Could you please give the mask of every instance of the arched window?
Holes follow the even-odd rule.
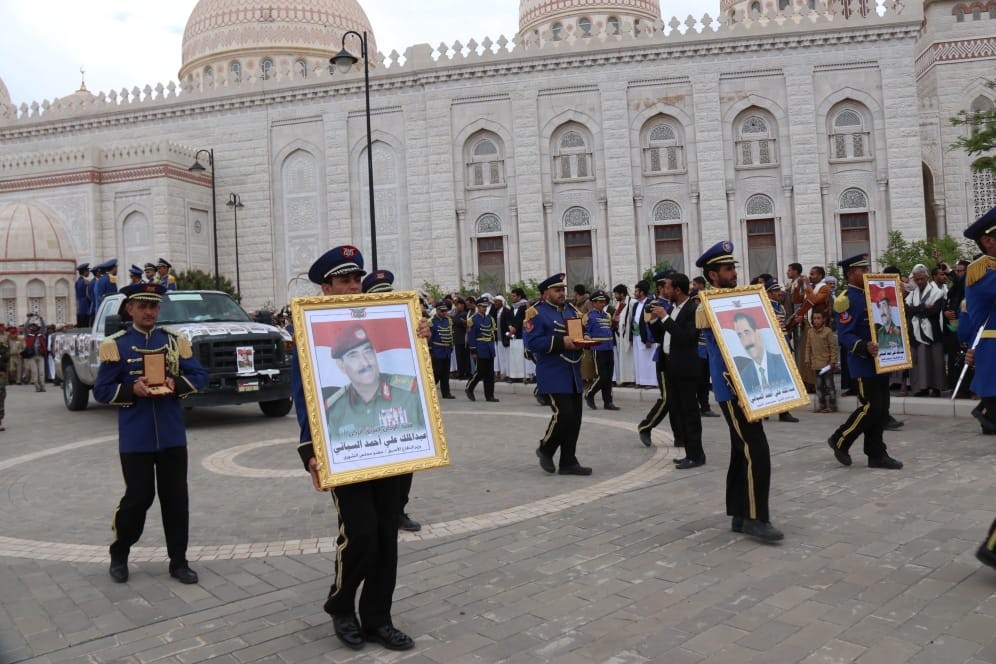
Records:
[[[867,197],[865,193],[859,189],[855,188],[851,188],[844,191],[841,195],[839,205],[840,209],[846,209],[850,210],[857,209],[868,209],[868,204]]]
[[[964,22],[965,16],[965,9],[961,6],[957,6],[955,10],[956,22]]]
[[[470,145],[467,163],[467,187],[504,186],[504,166],[500,146],[500,140],[492,134],[486,134],[482,136],[479,134],[470,140]]]
[[[756,1],[751,3],[750,7],[752,15],[759,15],[761,11],[761,3]]]
[[[28,304],[27,311],[28,314],[36,314],[40,316],[44,319],[48,317],[45,306],[45,294],[46,290],[45,285],[40,279],[33,279],[28,282],[26,287],[27,303]]]
[[[268,80],[272,77],[274,65],[271,59],[267,58],[262,61],[261,66],[261,76],[263,80]]]
[[[779,10],[783,11],[788,8],[790,4],[789,0],[779,0],[778,2]]]
[[[737,166],[769,166],[777,163],[776,141],[767,121],[759,115],[750,115],[740,125],[737,143]]]
[[[581,36],[586,37],[590,37],[591,33],[592,23],[590,18],[587,17],[583,17],[578,20],[578,26],[580,30]]]
[[[124,255],[122,263],[126,265],[136,264],[141,265],[148,261],[153,249],[153,236],[152,227],[146,214],[138,209],[127,214],[122,224],[121,235],[123,243]]]
[[[854,108],[845,108],[832,116],[829,152],[833,160],[865,159],[870,157],[868,146],[870,134],[866,129],[862,114]]]
[[[574,206],[565,211],[563,218],[563,226],[565,230],[563,235],[567,277],[570,284],[593,284],[593,261],[591,223],[590,214],[587,209],[579,206]]]
[[[214,75],[213,68],[209,66],[204,68],[203,79],[205,84],[210,85],[214,84]]]
[[[972,12],[973,20],[976,21],[981,19],[981,8],[977,6],[974,6]]]
[[[230,64],[230,70],[231,80],[236,83],[241,82],[242,78],[241,62],[235,61]]]
[[[653,215],[655,223],[681,221],[681,208],[675,201],[669,200],[665,200],[658,203],[654,208]]]
[[[3,319],[7,326],[19,324],[16,307],[17,301],[17,291],[16,284],[10,280],[0,281],[0,311],[2,311]]]
[[[590,213],[584,208],[577,206],[569,208],[564,214],[563,223],[565,228],[590,227]]]
[[[665,263],[671,268],[683,272],[684,264],[683,227],[681,223],[681,208],[677,202],[670,200],[663,200],[656,204],[653,210],[655,262],[659,264]]]
[[[478,235],[495,234],[500,234],[502,230],[502,225],[499,217],[492,213],[486,213],[477,219],[477,227],[476,231]]]
[[[755,194],[748,199],[745,206],[746,216],[750,217],[763,216],[773,216],[774,212],[773,202],[771,198],[762,194]]]
[[[300,59],[295,62],[295,71],[298,78],[302,79],[306,79],[308,76],[308,67],[306,61],[302,59]]]
[[[617,16],[610,16],[607,20],[607,31],[609,35],[620,35],[620,22]]]
[[[747,274],[756,275],[764,273],[777,274],[777,240],[774,213],[774,206],[772,198],[763,194],[756,194],[749,197],[746,202],[745,209],[746,214],[745,227],[747,242],[747,261],[748,265]]]
[[[669,122],[657,121],[647,133],[644,149],[644,171],[648,174],[682,171],[685,167],[683,149],[676,126],[678,126]]]
[[[560,41],[563,37],[563,24],[559,22],[554,23],[551,29],[552,39],[554,41]]]
[[[870,247],[869,220],[869,207],[867,195],[859,188],[849,188],[841,193],[838,205],[840,223],[841,243],[841,253],[845,256],[850,256],[862,253],[869,253]]]
[[[586,138],[579,129],[569,129],[554,137],[553,177],[555,181],[590,179],[593,175],[591,165],[592,155]]]

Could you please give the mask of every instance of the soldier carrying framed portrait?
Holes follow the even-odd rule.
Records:
[[[876,373],[881,374],[900,370],[911,369],[913,365],[909,339],[903,292],[899,276],[892,274],[863,274],[867,309],[871,323],[871,340],[880,347],[874,358]]]

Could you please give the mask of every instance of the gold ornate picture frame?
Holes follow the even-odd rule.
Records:
[[[746,419],[753,422],[812,403],[763,286],[752,285],[743,287],[700,291],[699,296],[727,369],[726,376],[744,411]]]
[[[872,341],[879,346],[879,352],[874,358],[876,373],[880,374],[912,368],[913,364],[902,284],[899,276],[894,274],[864,274],[864,289]]]
[[[438,396],[435,389],[427,343],[417,337],[417,326],[420,319],[418,296],[414,290],[374,294],[302,297],[291,300],[295,340],[309,423],[322,487],[327,488],[450,465]]]

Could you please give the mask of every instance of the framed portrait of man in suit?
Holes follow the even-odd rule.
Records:
[[[754,285],[732,289],[703,290],[699,296],[727,368],[728,379],[749,421],[754,421],[799,407],[809,405],[810,401],[793,357],[785,341],[784,334],[762,285]]]
[[[912,368],[913,364],[909,338],[903,293],[899,276],[892,274],[864,274],[865,293],[872,341],[880,347],[874,359],[877,374]]]
[[[291,305],[296,349],[314,450],[323,489],[448,465],[449,459],[441,412],[432,374],[428,346],[417,337],[417,323],[420,319],[418,296],[415,291],[293,298]]]

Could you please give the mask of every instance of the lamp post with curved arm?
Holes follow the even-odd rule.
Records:
[[[366,31],[362,33],[350,30],[343,34],[340,52],[330,59],[330,63],[336,67],[341,73],[346,73],[358,62],[358,58],[348,51],[345,47],[346,38],[351,35],[357,37],[361,43],[361,55],[364,61],[365,105],[367,144],[368,183],[369,197],[370,231],[370,253],[372,270],[377,270],[377,251],[373,170],[370,95],[368,39]]]
[[[194,162],[187,170],[191,172],[200,173],[206,170],[199,160],[202,153],[207,153],[208,157],[208,163],[211,169],[212,212],[213,230],[214,264],[214,271],[215,289],[220,291],[220,280],[218,250],[216,194],[216,187],[215,166],[213,148],[199,150],[195,153]]]
[[[235,240],[234,244],[235,256],[236,280],[236,290],[240,303],[241,301],[240,274],[239,249],[239,238],[237,218],[238,210],[245,207],[240,198],[239,194],[235,193],[230,193],[229,200],[225,205],[233,209],[234,219],[234,236]]]

